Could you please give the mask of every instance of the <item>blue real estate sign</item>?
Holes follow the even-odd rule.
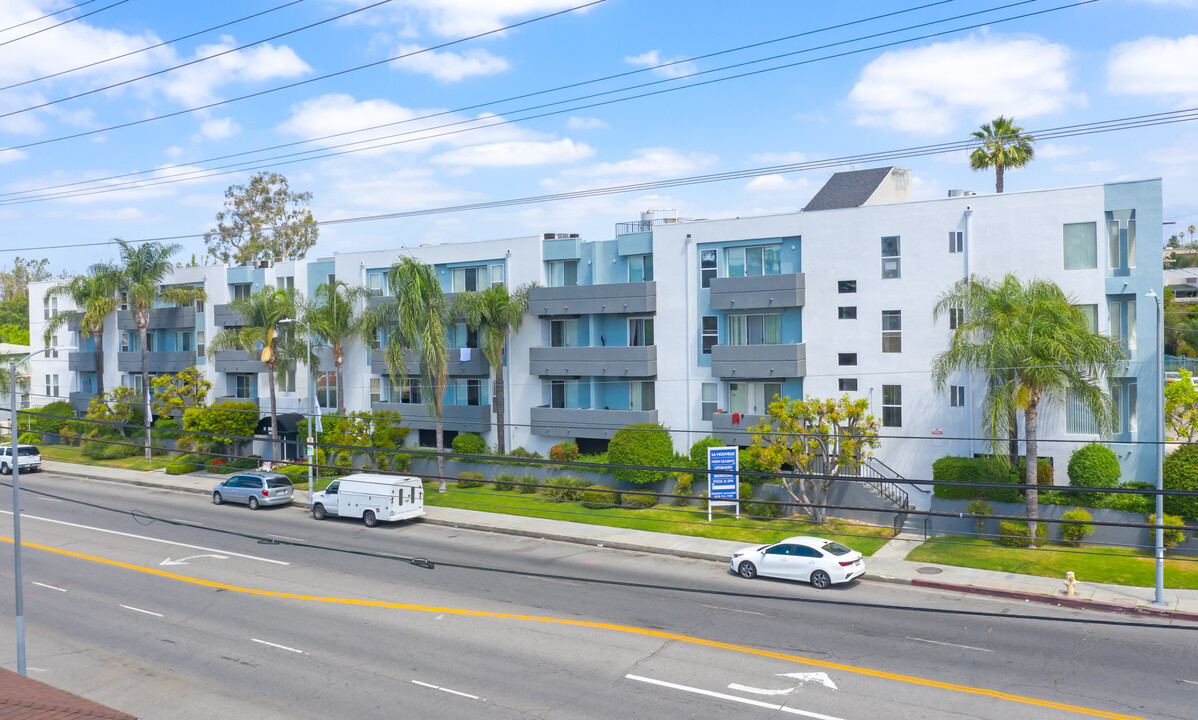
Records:
[[[739,447],[708,447],[709,491],[709,499],[716,500],[736,501],[738,497],[738,476],[734,473],[739,469],[738,460]]]

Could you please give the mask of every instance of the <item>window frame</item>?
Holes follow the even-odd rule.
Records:
[[[901,279],[901,236],[883,236],[881,239],[881,275],[882,279]],[[888,243],[892,241],[893,249],[888,249]]]
[[[902,427],[902,385],[889,385],[883,384],[881,394],[882,398],[882,427]]]
[[[838,378],[838,392],[858,392],[858,378]]]
[[[711,348],[719,344],[719,328],[720,324],[718,315],[703,315],[700,322],[701,336],[701,354],[708,355],[712,354]],[[707,322],[710,318],[713,322],[714,327],[709,330],[707,326]]]
[[[881,314],[882,320],[881,343],[883,353],[902,353],[902,325],[901,310],[882,310]]]
[[[858,365],[858,357],[857,353],[838,353],[838,366],[843,367],[854,367]]]
[[[838,320],[854,320],[858,319],[857,306],[838,306]]]
[[[857,281],[855,280],[841,280],[837,281],[837,286],[838,294],[853,294],[857,293]]]

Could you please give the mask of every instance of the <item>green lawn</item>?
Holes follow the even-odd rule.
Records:
[[[1130,549],[1087,545],[1081,549],[1055,542],[1045,545],[1050,550],[1081,550],[1102,555],[1004,547],[995,541],[966,536],[949,536],[941,538],[931,538],[909,554],[907,560],[1014,573],[1064,578],[1067,571],[1073,571],[1078,581],[1132,586],[1151,587],[1155,582],[1154,559],[1148,554]],[[1182,589],[1198,589],[1198,560],[1182,559],[1171,560],[1167,558],[1165,564],[1165,587]]]
[[[144,458],[144,452],[135,457],[123,458],[108,460],[98,460],[85,457],[79,448],[61,445],[43,445],[38,446],[44,460],[75,463],[85,465],[121,468],[133,470],[154,470],[164,468],[169,460],[164,456],[158,456],[147,462]]]

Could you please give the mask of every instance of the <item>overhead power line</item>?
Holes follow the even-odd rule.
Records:
[[[37,35],[74,22],[123,4],[130,0],[120,0],[112,4],[47,27],[6,41],[0,42],[0,47]]]
[[[30,24],[41,20],[50,18],[69,11],[77,9],[85,5],[90,4],[98,0],[86,0],[73,6],[69,6],[60,10],[33,18],[4,28],[0,29],[0,33]]]

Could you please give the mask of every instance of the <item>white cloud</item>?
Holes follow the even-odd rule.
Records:
[[[576,143],[568,138],[552,142],[513,141],[471,146],[453,150],[431,158],[436,163],[471,166],[523,166],[570,163],[592,156],[595,152],[593,148],[583,143]]]
[[[775,192],[806,193],[810,191],[814,184],[810,179],[801,177],[795,178],[789,178],[780,174],[772,174],[754,178],[744,187],[747,192]]]
[[[0,151],[0,165],[2,165],[27,159],[29,157],[28,153],[18,150],[8,150],[4,151]]]
[[[685,154],[672,148],[663,147],[634,150],[635,157],[623,161],[599,163],[581,168],[567,170],[562,174],[591,177],[614,176],[663,177],[673,177],[695,171],[715,163],[717,159],[714,155],[703,153],[695,153]]]
[[[219,140],[226,139],[235,135],[241,131],[241,126],[235,122],[229,117],[217,119],[205,121],[201,126],[200,131],[203,136],[212,140]]]
[[[353,24],[377,26],[387,24],[398,26],[404,35],[416,36],[416,26],[427,26],[440,36],[464,36],[497,29],[516,21],[567,9],[579,4],[573,0],[397,0],[397,1],[348,18],[344,22]],[[369,0],[337,0],[342,4],[357,7],[365,5]],[[580,10],[572,15],[584,14],[587,10]]]
[[[130,222],[142,220],[145,216],[144,212],[139,209],[131,207],[120,208],[122,209],[108,210],[96,210],[91,212],[80,214],[78,217],[83,220],[105,222]]]
[[[311,68],[289,47],[266,44],[212,58],[165,75],[159,84],[163,92],[169,97],[185,105],[198,105],[214,101],[217,88],[232,83],[258,83],[269,80],[295,78],[311,72]],[[224,36],[220,43],[201,46],[196,49],[194,58],[208,58],[237,46],[232,37]]]
[[[1156,95],[1176,99],[1185,104],[1198,103],[1198,35],[1191,35],[1175,39],[1156,37],[1145,37],[1118,45],[1112,50],[1108,68],[1108,91],[1116,94],[1137,95]]]
[[[608,127],[607,123],[597,118],[580,117],[576,116],[571,116],[567,121],[566,126],[571,129],[595,129]]]
[[[1088,146],[1080,146],[1060,145],[1049,143],[1035,145],[1035,151],[1036,157],[1040,159],[1048,159],[1071,156],[1088,152],[1091,148]]]
[[[858,81],[848,96],[849,105],[858,110],[857,124],[890,128],[927,135],[944,135],[957,129],[962,120],[976,125],[1000,115],[1022,119],[1063,110],[1066,106],[1085,103],[1084,96],[1069,93],[1068,48],[1034,37],[1011,39],[984,35],[912,49],[887,52],[864,67]]]
[[[183,148],[176,146],[169,146],[164,152],[170,159],[175,160],[181,156],[183,152]]]
[[[652,72],[663,77],[673,78],[689,76],[693,74],[698,70],[693,62],[678,62],[679,58],[667,60],[661,58],[660,51],[655,49],[637,56],[629,56],[624,58],[626,63],[642,67],[653,67]],[[675,63],[660,67],[655,67],[664,63]]]
[[[1054,167],[1056,171],[1079,173],[1095,173],[1110,174],[1117,166],[1116,162],[1109,160],[1097,160],[1080,163],[1068,164],[1064,164]]]
[[[800,152],[772,153],[759,153],[751,155],[751,160],[756,163],[760,163],[769,165],[792,164],[806,162],[809,157],[805,154]]]
[[[456,82],[470,76],[489,75],[505,72],[510,66],[506,59],[492,55],[486,49],[468,49],[459,54],[451,51],[437,52],[430,50],[394,61],[390,65],[404,70],[429,75],[444,82]],[[422,49],[416,45],[401,45],[399,49],[399,54],[415,53]]]

